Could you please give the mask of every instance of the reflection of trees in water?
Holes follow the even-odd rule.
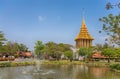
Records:
[[[101,67],[89,67],[89,70],[90,74],[94,76],[94,79],[120,79],[120,75],[119,77],[120,74],[118,75],[113,72],[111,72],[109,68]]]
[[[105,73],[106,73],[110,70],[108,68],[98,67],[89,67],[89,71],[90,75],[91,75],[95,78],[94,79],[96,78],[97,79],[103,79],[105,75]]]
[[[90,79],[88,71],[88,66],[84,65],[75,65],[74,69],[73,72],[74,70],[73,75],[74,73],[73,79]]]
[[[100,67],[92,67],[84,65],[74,65],[73,68],[72,72],[73,70],[72,75],[73,75],[72,79],[120,79],[120,73],[119,75],[114,73],[115,72],[112,72],[108,69],[110,68]]]
[[[61,78],[66,79],[64,78],[69,79],[119,79],[120,76],[116,75],[112,72],[110,72],[108,68],[100,67],[92,67],[84,65],[60,65],[56,66],[50,66],[47,68],[52,69],[56,72],[54,75],[48,76],[48,79],[50,78],[51,79],[58,79],[56,78],[61,79],[63,79]]]

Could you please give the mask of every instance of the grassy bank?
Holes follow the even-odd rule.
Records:
[[[34,62],[1,62],[0,65],[0,67],[12,67],[19,66],[23,66],[34,65],[36,63]]]

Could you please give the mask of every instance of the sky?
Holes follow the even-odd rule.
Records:
[[[74,40],[75,38],[78,34],[80,30],[82,20],[83,12],[83,7],[84,9],[84,17],[88,30],[92,37],[94,37],[93,45],[100,43],[103,43],[105,38],[108,37],[104,34],[99,34],[99,32],[98,31],[102,29],[102,24],[99,20],[100,17],[106,16],[111,13],[114,14],[118,14],[119,10],[116,6],[115,8],[110,10],[106,10],[105,7],[106,3],[110,2],[114,4],[120,2],[119,0],[0,0],[0,31],[3,31],[4,34],[6,39],[9,41],[21,43],[23,43],[31,50],[33,50],[35,43],[37,40],[41,40],[44,43],[51,41],[58,43],[60,43],[71,44],[75,46],[75,42]]]

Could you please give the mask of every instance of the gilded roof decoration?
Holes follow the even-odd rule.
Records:
[[[75,39],[75,41],[79,39],[87,39],[94,40],[94,39],[90,34],[88,31],[87,27],[85,23],[84,18],[82,19],[82,23],[80,31],[78,35]]]

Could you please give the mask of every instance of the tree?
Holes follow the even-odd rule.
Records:
[[[8,41],[6,44],[6,49],[7,47],[6,52],[6,53],[10,53],[13,54],[17,52],[18,52],[18,45],[19,47],[18,43],[13,43],[15,42]]]
[[[0,53],[3,53],[5,51],[5,47],[3,47],[4,41],[6,41],[5,37],[4,39],[4,33],[3,35],[2,31],[0,31]]]
[[[102,52],[103,55],[109,58],[106,59],[108,59],[108,63],[110,63],[110,58],[115,56],[115,50],[112,48],[105,48]]]
[[[19,44],[18,50],[23,52],[27,52],[28,51],[28,47],[27,46],[23,44]],[[17,43],[16,42],[16,44],[17,44]]]
[[[115,56],[117,62],[120,58],[120,48],[115,48],[114,52],[115,52],[114,56]]]
[[[58,46],[59,47],[61,52],[69,51],[73,51],[71,49],[71,47],[74,47],[72,45],[68,44],[59,43]]]
[[[78,52],[80,56],[85,56],[85,62],[87,59],[88,57],[89,59],[92,54],[92,49],[91,48],[87,48],[83,47],[84,48],[80,48]]]
[[[35,44],[34,49],[35,53],[39,59],[40,57],[44,52],[43,53],[44,45],[45,44],[41,43],[43,42],[38,40]]]
[[[105,44],[96,44],[95,49],[95,50],[99,51],[103,51],[103,49],[108,48],[113,48],[113,46],[111,46],[107,43],[103,43]]]
[[[110,14],[106,17],[103,17],[99,19],[102,23],[103,21],[103,29],[102,29],[109,37],[109,41],[107,38],[106,40],[112,43],[114,47],[114,43],[115,44],[120,46],[120,14],[116,15]],[[120,2],[119,2],[115,4],[111,4],[109,1],[106,5],[106,9],[108,10],[114,8],[116,5],[120,10]],[[98,32],[101,33],[101,31]]]
[[[86,52],[86,48],[80,48],[78,52],[80,56],[85,56]]]
[[[28,49],[26,45],[22,44],[20,44],[16,42],[7,41],[6,43],[3,43],[7,40],[4,38],[4,34],[0,31],[0,51],[3,55],[4,53],[7,54],[12,54],[13,55],[17,53],[15,52],[21,52],[19,51],[24,52],[28,51]]]
[[[114,44],[120,45],[120,14],[115,16],[113,14],[109,14],[108,17],[104,17],[99,19],[102,23],[103,21],[103,32],[104,30],[106,34],[109,35],[110,39],[111,44],[112,43],[116,43]]]
[[[111,47],[108,43],[104,43],[103,45],[103,49]]]
[[[71,51],[70,47],[72,46],[72,45],[60,43],[58,44],[53,42],[49,42],[45,44],[44,52],[48,55],[47,56],[52,56],[50,57],[55,58],[59,60],[62,54],[64,54],[64,52],[69,51]],[[49,57],[47,57],[47,58],[48,58]]]
[[[96,44],[95,49],[95,50],[100,51],[102,51],[103,47],[103,45],[101,44]]]
[[[2,55],[8,52],[7,46],[5,45],[4,45],[0,47],[0,54]]]
[[[106,9],[108,10],[114,8],[112,7],[117,6],[119,9],[120,7],[120,2],[116,4],[111,4],[109,1],[106,5]]]
[[[65,56],[69,58],[69,59],[73,57],[73,52],[69,50],[70,51],[65,51],[64,54]]]
[[[103,17],[99,19],[103,24],[102,27],[103,25],[102,29],[109,37],[110,38],[105,40],[108,41],[113,44],[113,47],[115,43],[116,45],[120,46],[120,14],[116,15],[110,14],[106,17]],[[108,57],[108,64],[110,62],[110,58],[115,56],[119,56],[119,50],[116,50],[112,47],[108,47],[108,45],[104,45],[105,48],[103,49],[102,54]],[[107,10],[111,9],[115,6],[118,6],[116,7],[120,8],[120,2],[117,3],[119,4],[114,4],[114,5],[109,2],[109,3],[106,4],[106,8]],[[100,32],[101,34],[101,31]]]
[[[2,31],[0,31],[0,46],[2,46],[4,42],[5,41],[7,40],[4,38],[4,33],[3,35]]]
[[[120,55],[120,48],[116,48],[115,50],[116,54],[115,53],[116,57],[118,57],[119,59]]]
[[[4,50],[5,53],[14,55],[15,54],[17,53],[15,52],[27,52],[28,50],[27,46],[23,44],[20,44],[16,42],[7,41],[9,42],[5,42],[7,43],[3,46]]]
[[[49,42],[45,44],[45,51],[48,55],[49,56],[53,57],[51,58],[55,58],[59,59],[63,50],[62,47],[63,46],[60,46],[57,44],[53,42]]]

